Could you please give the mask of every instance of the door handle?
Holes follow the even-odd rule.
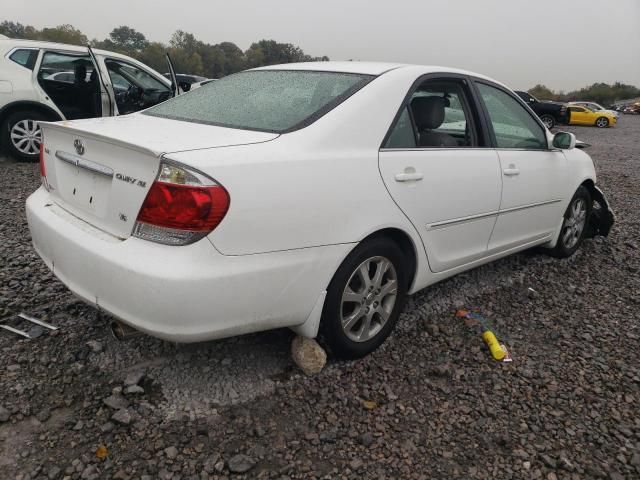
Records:
[[[515,176],[520,174],[520,170],[513,164],[510,164],[507,168],[503,170],[503,174],[506,176]]]
[[[424,177],[423,173],[417,172],[411,172],[409,173],[399,173],[395,175],[395,180],[398,182],[403,182],[418,181],[422,180]]]

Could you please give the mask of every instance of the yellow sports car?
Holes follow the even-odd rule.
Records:
[[[615,125],[617,120],[614,115],[600,111],[594,111],[582,106],[574,105],[569,105],[570,117],[569,125],[594,125],[600,128],[604,128]]]

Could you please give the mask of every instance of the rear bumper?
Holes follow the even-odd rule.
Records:
[[[104,233],[70,214],[53,203],[47,191],[41,188],[27,199],[27,217],[35,250],[59,279],[75,294],[85,301],[110,313],[125,323],[150,335],[176,342],[194,342],[287,326],[291,327],[304,323],[351,245],[338,245],[243,256],[225,256],[219,253],[207,239],[182,247],[166,246],[134,238],[123,241]]]

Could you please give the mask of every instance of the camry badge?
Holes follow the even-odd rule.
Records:
[[[74,142],[74,146],[76,151],[78,155],[83,155],[85,152],[85,147],[81,139],[75,139]]]

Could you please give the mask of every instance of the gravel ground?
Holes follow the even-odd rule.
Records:
[[[24,212],[25,199],[38,185],[37,166],[0,160],[0,318],[24,310],[61,326],[60,331],[27,341],[0,330],[0,478],[121,478],[427,478],[640,479],[640,239],[640,117],[625,116],[614,129],[569,128],[593,146],[588,150],[598,163],[599,181],[617,213],[617,223],[608,239],[590,239],[572,259],[558,261],[537,252],[526,252],[458,276],[411,298],[393,336],[375,354],[356,362],[330,362],[320,375],[307,378],[295,368],[288,354],[292,333],[283,330],[194,345],[175,345],[143,336],[120,344],[107,333],[108,320],[75,300],[47,270],[31,248]],[[453,314],[461,306],[488,316],[512,352],[513,363],[494,363],[477,333]]]

